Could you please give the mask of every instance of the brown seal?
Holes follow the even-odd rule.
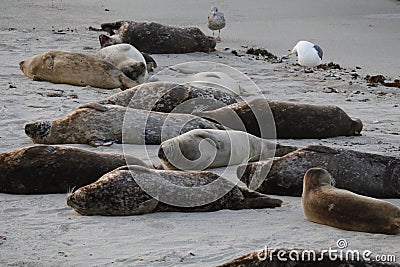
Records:
[[[103,105],[96,103],[89,103],[78,108],[63,118],[51,121],[45,120],[32,123],[25,125],[25,132],[31,139],[34,143],[47,144],[70,144],[74,143],[87,144],[94,146],[105,145],[115,143],[144,144],[159,144],[164,140],[171,138],[194,129],[221,129],[221,126],[208,121],[199,117],[187,114],[153,112],[114,105]]]
[[[99,102],[102,104],[111,104],[140,109],[169,113],[169,112],[182,113],[189,113],[200,110],[209,110],[236,103],[235,98],[229,94],[213,88],[198,87],[188,84],[182,84],[167,82],[149,82],[115,94]]]
[[[304,213],[309,220],[317,223],[331,226],[346,230],[375,233],[392,234],[400,234],[400,208],[386,201],[381,200],[356,194],[346,190],[335,188],[332,184],[334,181],[329,172],[321,168],[313,168],[308,170],[304,176],[302,200],[302,204]]]
[[[94,183],[81,188],[71,194],[67,198],[67,204],[80,214],[85,215],[135,215],[156,212],[165,212],[169,211],[178,212],[191,212],[214,211],[224,209],[230,209],[234,210],[245,209],[275,208],[281,206],[282,200],[271,198],[263,194],[233,185],[230,181],[215,174],[210,172],[186,172],[163,170],[154,170],[139,166],[124,166],[106,174]],[[137,179],[141,179],[147,181],[154,179],[185,187],[200,187],[212,183],[218,179],[222,179],[222,186],[228,186],[232,189],[222,197],[211,203],[199,206],[192,206],[182,207],[170,205],[162,202],[148,195],[137,183]],[[173,194],[177,198],[191,198],[187,195]],[[165,194],[168,192],[160,192],[160,194]]]
[[[396,198],[400,197],[400,159],[393,157],[339,148],[334,148],[318,145],[313,145],[295,151],[272,161],[262,161],[239,166],[238,171],[238,177],[251,188],[252,180],[259,181],[263,180],[261,186],[256,190],[266,194],[271,194],[295,196],[301,196],[303,184],[303,176],[308,169],[315,167],[323,168],[330,172],[335,178],[337,187],[345,189],[364,195],[381,198]]]
[[[119,21],[118,22],[101,24],[101,28],[109,33],[111,36],[101,35],[99,37],[100,43],[102,47],[114,44],[123,43],[127,43],[132,45],[142,52],[160,54],[202,52],[210,52],[215,50],[216,43],[213,37],[207,36],[197,27],[176,27],[164,25],[159,23],[151,22]]]
[[[0,192],[4,193],[21,194],[34,194],[65,193],[75,188],[87,185],[95,181],[106,173],[120,166],[126,165],[126,160],[131,164],[146,166],[142,161],[132,156],[121,154],[111,153],[101,153],[93,152],[77,148],[65,146],[52,146],[42,145],[23,148],[0,154]]]
[[[243,130],[243,123],[247,132],[256,136],[266,138],[272,138],[268,132],[273,122],[269,117],[267,112],[272,112],[273,118],[275,125],[277,138],[281,138],[285,139],[290,138],[326,138],[338,136],[346,136],[359,135],[362,129],[362,122],[358,119],[354,120],[349,117],[343,110],[336,106],[317,105],[276,101],[268,101],[262,97],[248,101],[234,104],[211,111],[199,112],[195,115],[214,121],[235,130]],[[240,120],[232,120],[233,113],[236,113]]]
[[[109,62],[96,57],[83,54],[56,50],[51,50],[49,51],[32,57],[24,61],[20,61],[20,69],[26,76],[36,81],[46,81],[56,83],[69,84],[79,86],[90,86],[99,88],[112,89],[117,88],[126,89],[137,85],[138,83],[129,78],[120,70],[115,66]]]

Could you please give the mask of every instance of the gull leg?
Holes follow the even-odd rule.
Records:
[[[216,37],[216,42],[221,42],[220,33],[220,29],[219,31],[217,39]]]

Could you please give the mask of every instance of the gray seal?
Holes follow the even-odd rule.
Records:
[[[95,182],[79,189],[74,192],[67,197],[67,204],[77,212],[83,215],[135,215],[156,212],[194,212],[215,211],[223,209],[230,209],[234,210],[245,209],[273,208],[281,206],[282,200],[271,198],[263,194],[235,186],[227,180],[217,175],[210,172],[186,172],[163,170],[154,170],[139,166],[125,166],[108,173]],[[186,207],[173,206],[162,202],[150,196],[136,183],[136,179],[146,180],[159,179],[179,186],[190,187],[199,187],[209,184],[218,179],[224,179],[224,186],[229,186],[233,188],[222,197],[211,203],[200,206]],[[176,198],[190,198],[190,195],[175,195]],[[169,192],[159,192],[166,194]]]
[[[110,89],[118,88],[125,89],[138,85],[138,83],[130,79],[120,70],[116,66],[109,62],[96,57],[84,54],[55,50],[50,50],[50,51],[34,56],[24,61],[21,61],[19,65],[22,72],[28,77],[35,81],[46,81],[54,83],[69,84],[79,86],[90,86],[99,88]]]
[[[322,138],[326,138],[340,136],[347,136],[360,135],[363,125],[360,119],[353,120],[339,107],[331,105],[320,105],[275,101],[268,101],[263,98],[258,98],[246,102],[242,102],[234,104],[211,111],[207,111],[194,113],[196,115],[221,124],[235,130],[243,130],[243,123],[247,132],[256,136],[266,138],[271,138],[267,131],[272,125],[263,125],[273,123],[269,119],[268,115],[262,115],[270,110],[273,116],[276,130],[276,137],[281,139]],[[241,120],[232,120],[232,114],[236,114]]]
[[[89,103],[78,108],[71,113],[62,118],[51,121],[45,120],[27,124],[25,126],[25,132],[31,139],[34,143],[45,144],[69,144],[76,143],[97,146],[113,143],[142,144],[159,144],[164,140],[172,138],[178,135],[194,129],[221,129],[221,126],[208,121],[199,117],[188,114],[181,114],[173,113],[169,114],[129,108],[116,105],[103,105],[96,103]]]
[[[39,194],[66,193],[74,188],[78,188],[94,182],[104,174],[118,167],[126,165],[127,160],[129,163],[143,166],[147,166],[144,162],[132,156],[126,155],[126,160],[124,154],[93,152],[77,148],[65,146],[53,146],[41,145],[22,148],[0,154],[0,193],[25,194]]]
[[[194,111],[209,110],[236,103],[235,98],[229,94],[216,89],[211,88],[198,87],[188,84],[182,84],[167,82],[149,82],[112,95],[104,100],[100,101],[101,104],[106,104],[119,105],[121,106],[167,113],[173,112],[178,113],[191,113]]]
[[[346,230],[374,233],[393,234],[400,234],[400,208],[389,202],[356,194],[347,190],[340,189],[333,186],[334,180],[329,172],[321,168],[310,168],[304,176],[302,201],[303,210],[305,215],[310,221]]]
[[[318,145],[313,145],[295,151],[284,156],[273,160],[262,161],[240,166],[237,171],[239,178],[249,186],[253,180],[258,181],[263,180],[263,182],[257,191],[268,194],[286,195],[293,196],[301,196],[303,185],[303,177],[307,170],[314,167],[319,167],[325,169],[332,174],[336,181],[336,186],[363,195],[380,198],[396,198],[400,197],[400,159],[393,157],[339,148],[334,148]]]
[[[201,170],[207,168],[213,168],[241,164],[245,162],[263,160],[274,157],[276,151],[279,157],[298,148],[280,145],[268,140],[262,139],[242,131],[206,129],[195,129],[174,138],[169,139],[161,143],[158,152],[158,157],[165,168],[171,169],[194,170]]]
[[[102,47],[114,44],[127,43],[132,45],[142,52],[158,54],[175,54],[197,52],[210,52],[215,50],[216,43],[214,37],[206,36],[198,27],[177,27],[165,25],[159,23],[153,22],[118,21],[118,22],[100,24],[102,29],[110,34],[110,36],[102,35],[99,36],[100,43]]]

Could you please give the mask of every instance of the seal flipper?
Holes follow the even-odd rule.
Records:
[[[275,153],[275,157],[281,157],[285,155],[290,153],[299,149],[298,147],[292,146],[284,145],[277,143],[276,146]]]
[[[119,77],[119,82],[120,80],[122,87],[121,85],[121,90],[123,90],[134,87],[140,84],[138,84],[138,83],[134,81],[129,78],[124,74],[120,74]]]
[[[116,143],[115,140],[104,138],[96,138],[88,142],[88,145],[95,147],[104,146],[110,146],[115,143]]]
[[[33,75],[32,80],[35,81],[46,81],[44,79],[39,77],[35,75]]]
[[[242,208],[249,209],[253,209],[272,208],[279,207],[281,206],[283,201],[282,200],[269,197],[268,196],[258,192],[247,189],[248,188],[239,187],[239,188],[242,193],[244,198],[242,202]]]
[[[117,21],[119,22],[105,23],[101,24],[101,28],[102,30],[107,32],[111,35],[113,35],[115,34],[114,30],[117,30],[121,28],[123,21]]]
[[[88,108],[97,110],[103,112],[107,111],[108,109],[108,107],[99,103],[88,103],[83,105],[82,105],[77,108],[78,109]]]
[[[258,209],[271,208],[280,207],[282,204],[282,200],[268,197],[257,197],[259,198],[254,198],[244,199],[242,204],[244,209]]]
[[[143,52],[140,53],[143,55],[143,56],[146,62],[147,67],[147,71],[150,72],[154,70],[156,67],[157,69],[157,64],[155,60],[148,54]]]
[[[136,209],[130,214],[135,215],[151,213],[154,211],[157,206],[159,202],[157,199],[152,198],[152,199],[145,201],[140,204],[137,209]]]

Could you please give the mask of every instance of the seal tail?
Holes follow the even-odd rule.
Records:
[[[122,73],[119,77],[119,79],[121,83],[121,89],[123,90],[134,87],[138,85],[138,83],[132,80],[125,75],[123,74]]]
[[[242,203],[242,208],[247,209],[255,209],[272,208],[279,207],[281,206],[283,201],[279,199],[272,198],[268,196],[258,192],[250,190],[246,188],[240,188],[241,191],[244,197],[244,199]]]
[[[396,230],[395,231],[396,234],[399,234],[400,232],[400,217],[399,218],[395,218],[394,221],[394,225]],[[400,214],[398,215],[400,216]]]

